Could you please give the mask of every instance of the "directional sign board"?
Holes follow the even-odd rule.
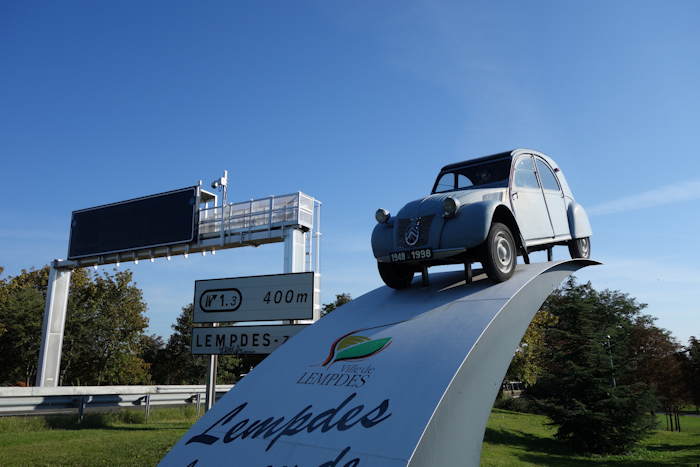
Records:
[[[314,301],[314,272],[284,274],[205,280],[195,281],[194,309],[193,323],[292,320],[313,319]]]
[[[270,354],[291,337],[304,329],[308,325],[268,325],[264,326],[240,326],[218,327],[196,327],[192,329],[192,354],[199,355],[208,355],[217,354],[221,355]]]

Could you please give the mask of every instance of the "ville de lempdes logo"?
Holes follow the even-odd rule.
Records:
[[[317,368],[313,370],[307,370],[297,379],[297,384],[301,384],[321,386],[358,388],[367,384],[375,369],[369,362],[355,363],[367,359],[387,349],[393,340],[390,336],[374,338],[366,337],[363,332],[389,326],[396,323],[391,324],[355,330],[338,337],[330,346],[328,355],[322,363],[310,366]]]

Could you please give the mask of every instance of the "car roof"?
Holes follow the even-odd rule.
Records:
[[[509,151],[499,153],[446,165],[440,170],[440,174],[459,168],[476,163],[492,160],[505,159],[507,158],[512,159],[521,155],[525,154],[538,156],[546,161],[555,172],[561,184],[565,194],[573,198],[573,195],[566,179],[555,161],[543,153],[532,149],[519,148]]]
[[[474,163],[506,158],[512,158],[515,151],[507,151],[500,153],[494,154],[487,156],[471,159],[460,162],[449,164],[443,167],[442,167],[441,171],[447,171],[464,166],[465,165],[469,165]]]
[[[467,160],[460,162],[449,164],[441,168],[440,172],[450,171],[451,170],[476,163],[507,158],[512,158],[525,153],[539,156],[543,158],[554,167],[557,167],[553,160],[541,152],[529,149],[520,148],[477,158]]]

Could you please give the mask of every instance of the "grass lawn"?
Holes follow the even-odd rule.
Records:
[[[147,424],[141,412],[126,411],[88,415],[80,428],[75,417],[64,416],[44,417],[13,417],[0,419],[0,466],[141,466],[155,465],[195,421],[194,411],[182,409],[154,409]]]
[[[682,432],[655,431],[653,435],[645,440],[632,452],[623,456],[576,456],[553,438],[554,428],[545,425],[546,417],[494,409],[489,420],[482,449],[481,466],[624,466],[695,465],[700,462],[700,417],[682,416],[681,421]],[[658,416],[659,428],[665,427],[663,416]]]
[[[155,409],[147,424],[140,412],[123,411],[110,414],[90,414],[79,427],[74,417],[22,417],[0,418],[0,466],[46,465],[97,466],[101,465],[120,466],[155,465],[195,420],[194,411],[186,409]],[[575,456],[552,438],[553,429],[544,425],[545,417],[494,409],[489,421],[482,452],[482,466],[581,466],[596,465],[629,466],[694,465],[700,462],[700,417],[683,416],[681,424],[683,433],[657,431],[633,452],[625,456],[591,457]]]

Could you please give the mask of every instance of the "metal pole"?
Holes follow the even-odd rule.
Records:
[[[314,258],[313,270],[315,274],[314,279],[314,305],[313,318],[316,322],[321,316],[321,305],[320,296],[321,290],[320,255],[321,227],[321,202],[317,200],[314,200],[315,213],[313,221],[314,231],[312,240],[315,244],[313,250],[314,254]]]
[[[271,231],[273,220],[274,200],[274,196],[270,196],[269,201],[269,206],[268,227],[268,238],[272,237],[271,236]]]
[[[36,385],[40,387],[55,387],[59,385],[60,365],[64,330],[71,273],[71,269],[57,269],[56,264],[59,260],[51,262],[43,320],[41,343],[36,381]]]
[[[83,396],[80,398],[79,407],[79,422],[82,422],[84,417],[85,409],[86,409],[87,401],[88,396]]]
[[[320,276],[320,249],[321,233],[320,229],[321,213],[321,203],[315,199],[316,211],[314,218],[314,222],[315,226],[314,233],[315,246],[314,251],[314,272]]]
[[[210,410],[215,403],[216,393],[216,375],[217,371],[218,355],[209,355],[209,362],[207,374],[205,408],[205,412]]]
[[[209,355],[206,385],[205,404],[205,412],[211,409],[216,400],[216,380],[218,361],[218,355]],[[218,327],[220,323],[212,323],[212,327]]]
[[[614,374],[614,368],[612,354],[611,348],[610,337],[611,336],[607,335],[607,342],[608,346],[609,356],[611,371],[611,375],[612,385],[614,389],[616,386],[616,382]]]
[[[295,228],[285,229],[284,236],[284,273],[289,273],[304,272],[305,264],[305,253],[306,245],[304,239],[304,235],[302,231]]]
[[[145,398],[145,420],[147,421],[149,420],[150,412],[150,403],[151,395],[152,394],[148,393]]]

